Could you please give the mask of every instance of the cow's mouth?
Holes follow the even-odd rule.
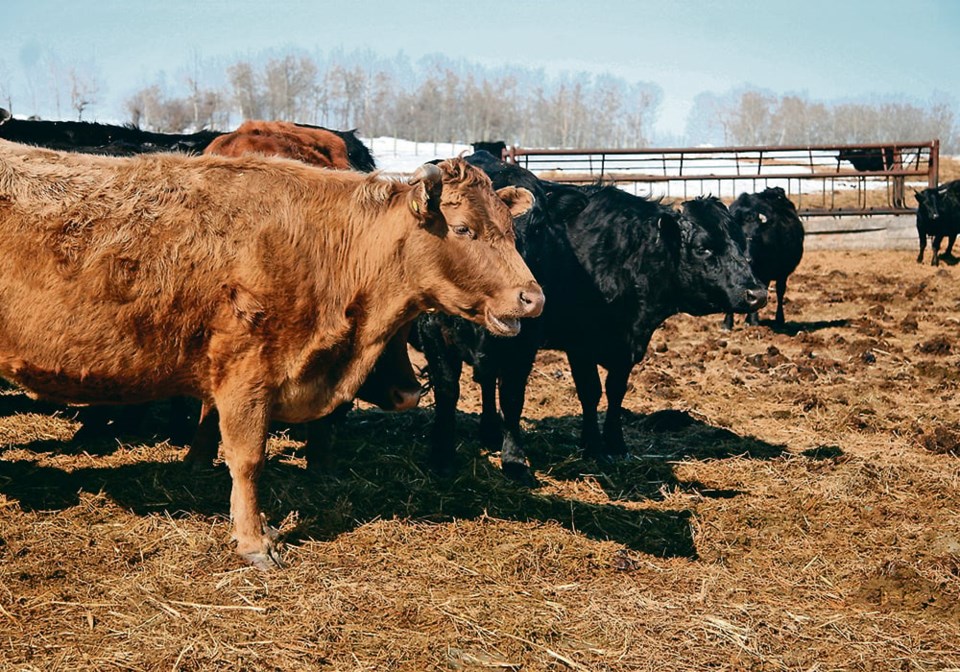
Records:
[[[520,332],[521,326],[520,319],[516,317],[499,317],[487,311],[485,318],[485,327],[493,334],[499,336],[515,336]]]

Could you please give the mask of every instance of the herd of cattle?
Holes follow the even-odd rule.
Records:
[[[134,404],[163,398],[192,397],[202,401],[200,420],[189,441],[188,459],[207,464],[221,447],[232,477],[231,510],[238,553],[260,568],[280,565],[272,530],[264,524],[255,489],[271,419],[309,423],[307,458],[310,469],[328,468],[333,458],[330,426],[357,397],[394,411],[417,405],[422,389],[409,360],[407,343],[423,351],[436,401],[429,462],[441,474],[454,467],[456,410],[463,362],[470,364],[482,390],[481,439],[501,453],[504,475],[532,484],[520,429],[527,378],[541,347],[565,351],[583,411],[581,441],[585,456],[604,460],[626,452],[620,415],[630,373],[645,354],[653,332],[671,315],[725,313],[728,328],[738,312],[754,323],[772,280],[777,293],[776,325],[782,325],[785,284],[803,254],[803,227],[791,201],[779,187],[743,195],[728,208],[715,197],[686,200],[679,209],[605,185],[577,186],[548,182],[485,151],[425,164],[406,182],[378,176],[373,158],[356,134],[285,122],[246,122],[234,133],[158,134],[101,124],[17,120],[0,110],[0,250],[7,260],[0,282],[0,375],[45,399],[92,406],[83,419],[87,432],[106,426],[105,405]],[[934,235],[934,264],[943,235],[954,241],[960,182],[918,194],[921,261],[926,235]],[[601,430],[597,410],[603,392],[597,366],[606,369],[607,412]]]

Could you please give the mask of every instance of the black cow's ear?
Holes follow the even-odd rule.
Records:
[[[533,194],[525,188],[509,186],[497,190],[497,194],[508,207],[513,218],[519,217],[527,212],[533,207],[534,201]]]
[[[424,164],[417,169],[411,178],[409,183],[413,188],[410,193],[409,207],[415,216],[422,221],[426,219],[431,208],[436,209],[442,189],[442,173],[439,167],[433,164]]]
[[[681,227],[678,214],[671,211],[661,213],[657,223],[660,238],[664,241],[666,249],[674,256],[679,255],[682,237],[681,232]]]

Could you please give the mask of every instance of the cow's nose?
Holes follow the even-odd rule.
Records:
[[[540,287],[537,283],[533,283],[519,293],[519,302],[523,313],[523,317],[535,317],[541,314],[545,301],[545,297]]]
[[[764,306],[767,301],[767,291],[764,287],[760,289],[750,290],[745,291],[745,304],[751,312],[755,312]]]
[[[390,395],[393,405],[393,410],[399,411],[408,410],[414,408],[418,405],[422,392],[421,388],[407,388],[395,387],[390,390]]]

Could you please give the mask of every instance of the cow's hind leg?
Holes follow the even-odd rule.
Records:
[[[734,324],[734,313],[726,313],[722,327],[725,331],[732,331]]]
[[[784,310],[784,298],[786,287],[786,278],[778,278],[775,282],[776,295],[777,299],[777,304],[775,320],[775,325],[781,329],[784,325],[785,321]]]
[[[275,544],[276,532],[267,526],[258,502],[257,481],[265,463],[265,453],[271,402],[257,385],[228,384],[215,393],[215,401],[220,417],[220,429],[223,440],[224,457],[230,471],[232,482],[230,509],[238,553],[250,563],[262,569],[283,567]]]

